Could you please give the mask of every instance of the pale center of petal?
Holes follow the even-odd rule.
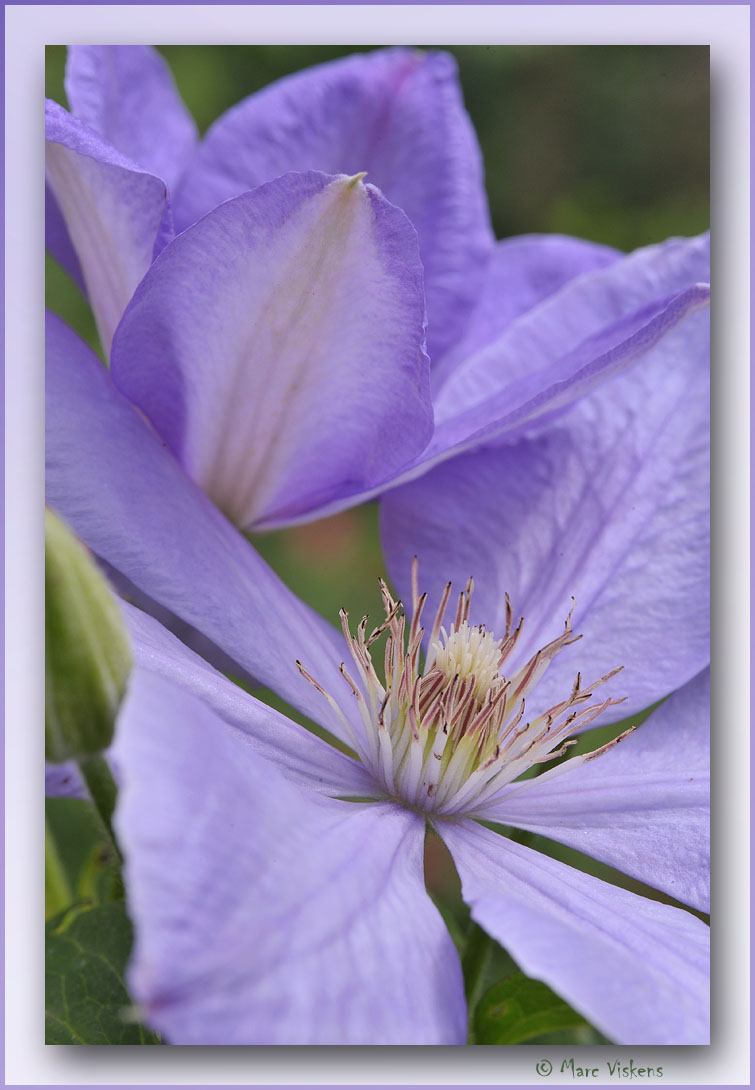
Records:
[[[409,625],[401,604],[393,599],[385,583],[380,582],[386,616],[384,622],[368,635],[366,616],[352,636],[346,611],[341,611],[342,628],[359,678],[355,680],[341,663],[341,670],[359,704],[364,732],[358,735],[334,700],[298,663],[303,676],[318,688],[344,719],[361,760],[372,770],[379,792],[417,809],[442,815],[473,813],[530,767],[562,755],[576,741],[569,737],[621,700],[609,698],[590,704],[593,690],[616,674],[620,667],[584,687],[579,673],[566,698],[529,720],[525,714],[528,700],[551,661],[565,647],[581,638],[572,634],[569,614],[560,635],[540,649],[514,673],[502,672],[520,638],[523,620],[513,629],[511,608],[507,596],[505,630],[499,639],[483,627],[469,625],[472,579],[459,597],[455,617],[447,631],[442,625],[452,586],[445,586],[430,634],[426,662],[420,669],[420,650],[424,634],[420,622],[427,595],[418,595],[416,559],[413,569],[413,610]],[[384,633],[388,633],[378,676],[373,647]],[[578,759],[589,760],[622,739],[623,735],[597,750]]]
[[[361,291],[382,277],[372,235],[374,216],[360,174],[338,178],[304,202],[274,230],[270,228],[252,253],[256,260],[240,267],[233,295],[226,304],[236,314],[222,367],[207,366],[206,373],[217,378],[206,394],[218,408],[198,430],[202,445],[197,474],[203,489],[236,526],[251,526],[299,465],[299,474],[310,459],[317,463],[321,477],[326,480],[329,449],[321,449],[320,421],[338,403],[333,386],[338,353],[359,351],[353,325]],[[263,229],[258,223],[256,229],[262,238]]]

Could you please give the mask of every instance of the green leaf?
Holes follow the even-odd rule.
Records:
[[[531,979],[520,973],[516,973],[495,985],[486,992],[476,1009],[474,1017],[474,1031],[476,1044],[501,1045],[516,1044],[537,1036],[568,1028],[587,1025],[584,1019],[555,994],[543,982]]]
[[[46,1044],[159,1044],[157,1037],[133,1019],[131,1002],[124,983],[124,973],[132,943],[132,929],[122,902],[88,908],[80,906],[60,915],[48,923],[46,932]]]

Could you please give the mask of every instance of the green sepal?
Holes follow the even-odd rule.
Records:
[[[89,553],[55,514],[47,509],[45,519],[45,752],[47,760],[56,763],[92,756],[105,750],[112,740],[116,713],[124,693],[131,666],[131,656],[127,634],[112,593]]]
[[[135,1019],[133,1006],[126,990],[124,975],[132,944],[132,930],[124,906],[122,902],[90,907],[77,905],[48,922],[46,929],[46,1044],[78,1044],[99,1045],[160,1044],[160,1039]]]
[[[491,987],[481,999],[474,1013],[474,1036],[476,1044],[499,1045],[511,1045],[561,1030],[587,1026],[585,1019],[560,998],[543,982],[529,978],[521,973],[515,973]]]

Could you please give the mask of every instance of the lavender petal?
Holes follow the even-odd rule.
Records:
[[[150,265],[166,211],[167,193],[163,182],[125,157],[87,126],[55,103],[47,101],[45,116],[47,182],[56,201],[77,256],[104,349],[109,352],[114,330],[136,286]]]
[[[197,142],[196,126],[178,93],[169,68],[156,49],[142,45],[74,45],[69,47],[66,67],[65,88],[72,113],[130,159],[163,180],[171,192],[193,153]]]
[[[117,749],[124,777],[115,823],[126,861],[125,874],[136,938],[129,980],[134,999],[145,1009],[148,1022],[174,1044],[460,1044],[466,1039],[466,1016],[460,966],[449,935],[424,889],[422,866],[424,824],[420,818],[391,804],[360,805],[317,797],[286,781],[252,749],[240,733],[228,729],[199,700],[152,674],[135,676],[119,723]]]
[[[428,361],[423,349],[422,271],[411,224],[373,188],[357,179],[313,174],[289,174],[221,206],[166,247],[142,282],[122,321],[113,346],[112,372],[117,385],[148,417],[189,474],[236,524],[247,527],[300,517],[330,499],[368,487],[406,465],[426,444],[432,430]]]
[[[686,320],[644,360],[579,403],[548,432],[536,438],[460,457],[385,497],[382,507],[383,539],[388,567],[403,596],[407,590],[412,555],[419,555],[421,584],[431,593],[428,607],[433,609],[443,586],[450,578],[460,590],[474,574],[471,622],[504,631],[507,592],[516,616],[526,620],[513,668],[558,635],[575,601],[571,629],[583,638],[559,652],[535,690],[537,706],[528,707],[528,716],[544,711],[567,697],[579,670],[587,687],[618,666],[624,669],[596,693],[596,699],[628,697],[620,709],[610,709],[614,720],[646,708],[696,676],[709,662],[708,315],[704,311]]]
[[[692,914],[636,895],[575,870],[471,822],[444,824],[438,828],[452,853],[462,881],[462,894],[478,923],[506,947],[525,973],[545,982],[619,1045],[706,1044],[709,1040],[709,928]]]
[[[662,704],[636,732],[596,759],[559,774],[557,769],[527,781],[512,784],[479,816],[540,834],[566,844],[620,870],[706,913],[710,907],[709,772],[709,670],[704,671]]]

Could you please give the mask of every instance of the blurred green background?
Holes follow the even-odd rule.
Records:
[[[618,46],[540,47],[466,46],[449,49],[457,58],[465,101],[482,146],[491,213],[498,238],[541,231],[573,234],[628,250],[676,235],[693,235],[707,229],[709,216],[709,52],[706,46]],[[355,622],[367,611],[374,618],[381,614],[377,578],[384,573],[374,504],[320,522],[254,538],[254,544],[291,588],[336,625],[339,607],[346,606]],[[228,106],[289,72],[365,49],[316,46],[162,46],[180,91],[203,133]],[[60,801],[51,803],[48,815],[71,886],[79,895],[97,898],[91,852],[95,853],[85,805]],[[96,334],[86,304],[66,275],[48,258],[48,304],[95,346]],[[459,927],[468,924],[453,871],[430,843],[427,856],[428,875],[440,904],[449,904]],[[641,893],[644,887],[541,838],[530,838],[541,850]],[[67,106],[63,88],[65,48],[48,46],[46,95]],[[509,965],[499,950],[489,969],[488,984]],[[602,1041],[592,1030],[559,1038],[577,1043]],[[605,727],[592,735],[590,749],[618,731]],[[271,693],[263,697],[281,706]]]

